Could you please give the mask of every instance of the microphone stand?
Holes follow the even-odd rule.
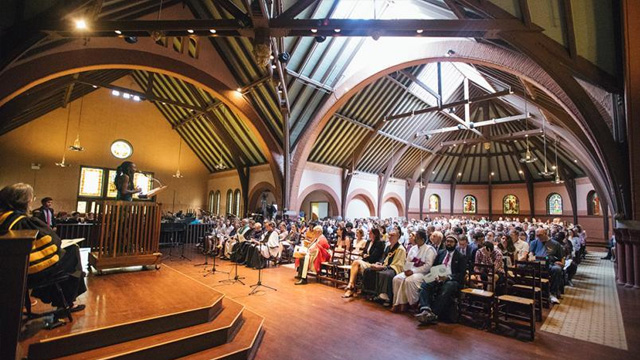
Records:
[[[219,272],[225,274],[230,274],[229,272],[218,270],[216,268],[216,255],[212,250],[213,265],[211,270],[203,275],[205,277],[206,277],[211,274],[216,274],[214,273]],[[218,239],[218,243],[220,241],[216,234],[216,238]],[[217,245],[213,247],[217,249]],[[222,248],[221,251],[224,251]]]
[[[260,287],[264,287],[272,290],[277,291],[277,289],[273,287],[271,287],[267,285],[263,285],[261,279],[261,275],[262,267],[258,267],[258,280],[256,284],[250,285],[251,286],[249,287],[254,289],[247,295],[253,295],[257,292]],[[265,259],[266,263],[265,268],[268,263],[268,259]],[[258,248],[258,252],[260,253],[260,248]],[[264,247],[265,246],[267,246],[265,241]],[[259,254],[260,258],[261,257],[263,255]],[[263,245],[259,245],[257,246],[261,246]]]

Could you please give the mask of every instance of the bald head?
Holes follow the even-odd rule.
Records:
[[[536,230],[536,237],[541,240],[540,241],[544,242],[548,241],[547,229],[540,228]]]

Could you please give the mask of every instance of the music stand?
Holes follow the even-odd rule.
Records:
[[[263,285],[261,281],[261,273],[262,267],[258,267],[258,280],[256,284],[250,285],[251,289],[252,287],[254,289],[247,295],[252,295],[256,293],[260,287],[264,287],[272,290],[277,291],[277,289],[273,287],[271,287],[267,285]],[[268,265],[268,259],[265,259],[267,263]]]
[[[208,264],[208,255],[211,250],[209,248],[209,243],[208,238],[207,240],[208,235],[206,235],[202,237],[203,248],[204,262],[205,263],[195,264],[193,265],[196,266],[204,266],[203,270],[206,271],[206,268]]]

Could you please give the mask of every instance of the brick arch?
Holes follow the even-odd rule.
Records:
[[[401,196],[395,192],[391,192],[384,196],[384,197],[380,204],[379,203],[380,212],[379,216],[381,216],[381,211],[382,207],[385,203],[389,201],[395,204],[398,209],[399,216],[405,216],[404,211],[405,208],[404,203]]]
[[[259,182],[250,190],[248,199],[248,205],[247,205],[249,209],[253,210],[259,199],[259,196],[265,191],[269,191],[273,193],[276,199],[280,200],[281,198],[280,192],[269,182]]]
[[[349,194],[345,202],[346,206],[344,208],[346,212],[350,202],[355,199],[363,200],[367,206],[370,212],[371,216],[376,216],[376,208],[373,201],[374,197],[371,193],[364,189],[356,189]],[[346,216],[346,214],[343,215]]]
[[[616,164],[609,163],[604,154],[621,152],[612,138],[595,136],[601,131],[609,133],[607,125],[589,96],[569,73],[562,73],[557,69],[550,69],[521,54],[491,45],[462,41],[443,40],[426,47],[417,47],[398,54],[392,58],[384,59],[385,63],[373,64],[357,72],[335,87],[334,96],[329,98],[316,113],[317,114],[306,127],[310,130],[301,135],[293,159],[291,182],[291,193],[297,192],[306,162],[316,140],[335,112],[363,88],[382,77],[407,67],[433,62],[462,62],[492,67],[522,78],[535,85],[560,104],[567,117],[562,121],[566,129],[558,127],[558,135],[567,140],[567,147],[580,162],[597,191],[603,195],[603,203],[609,203],[618,213],[627,212],[629,201],[628,195],[624,197],[614,190],[619,186],[629,190],[629,181],[626,171],[627,164],[621,159],[614,159]],[[455,49],[455,57],[451,58],[442,56],[450,49]]]
[[[328,196],[329,200],[329,205],[333,216],[340,216],[340,201],[338,196],[336,192],[328,186],[324,184],[312,184],[306,188],[298,197],[295,208],[292,209],[299,212],[300,208],[304,201],[307,196],[316,191],[318,191]]]
[[[118,69],[142,70],[159,73],[174,77],[201,88],[223,103],[242,120],[252,134],[268,161],[273,177],[280,188],[283,177],[276,159],[281,158],[282,148],[271,132],[250,103],[235,91],[236,84],[229,84],[229,79],[224,79],[225,75],[213,65],[184,56],[179,56],[172,52],[168,52],[162,47],[140,42],[133,49],[122,41],[107,43],[96,39],[99,47],[87,48],[73,43],[14,66],[0,74],[0,83],[7,85],[0,87],[0,106],[36,86],[51,80],[84,71]]]

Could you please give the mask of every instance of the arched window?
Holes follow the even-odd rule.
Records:
[[[234,213],[236,216],[240,216],[241,202],[241,193],[239,189],[236,189],[234,193]]]
[[[562,198],[559,194],[555,193],[551,193],[547,198],[547,214],[550,215],[562,215],[563,211],[563,202]]]
[[[587,214],[590,215],[600,216],[601,214],[601,210],[600,201],[598,195],[595,191],[596,190],[593,190],[588,193],[587,198]]]
[[[219,215],[220,211],[221,194],[219,190],[217,190],[215,194],[215,201],[214,210],[214,214]]]
[[[514,215],[515,215],[519,214],[519,200],[517,196],[509,194],[510,195],[506,195],[503,199],[503,214]]]
[[[477,202],[476,197],[475,197],[471,195],[466,195],[463,199],[463,213],[468,214],[476,214],[477,212]]]
[[[431,194],[429,198],[429,206],[428,211],[431,212],[436,212],[434,213],[440,212],[440,198],[438,195],[434,194]]]
[[[233,192],[230,188],[227,192],[226,199],[226,210],[225,215],[226,215],[232,212],[233,206]]]
[[[209,213],[213,213],[214,211],[215,199],[215,195],[214,191],[210,191],[209,193],[208,204],[208,209]]]

